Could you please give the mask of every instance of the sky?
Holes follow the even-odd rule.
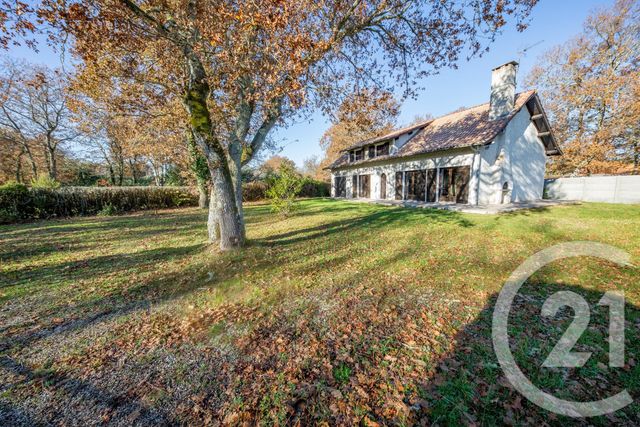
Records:
[[[578,34],[587,15],[596,8],[609,7],[614,0],[540,0],[532,13],[529,27],[524,32],[518,32],[513,24],[509,25],[491,46],[489,51],[481,57],[458,63],[458,69],[442,69],[438,75],[431,76],[421,81],[421,86],[425,88],[415,100],[411,99],[403,102],[398,125],[409,123],[417,115],[430,114],[435,117],[441,116],[462,106],[472,106],[489,101],[491,70],[497,66],[512,60],[519,61],[518,86],[522,83],[540,55],[551,48],[565,42]],[[300,167],[304,160],[312,156],[321,156],[322,152],[319,141],[323,133],[331,125],[325,116],[316,112],[309,118],[276,130],[273,137],[280,147],[278,154],[291,158]],[[8,53],[10,57],[25,59],[30,62],[55,67],[60,66],[61,56],[47,48],[46,45],[41,45],[40,52],[36,53],[25,47],[14,47]]]

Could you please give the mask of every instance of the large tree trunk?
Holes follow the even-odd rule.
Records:
[[[219,235],[219,246],[222,251],[241,247],[244,243],[244,227],[237,208],[233,179],[230,171],[228,158],[222,144],[215,137],[207,104],[210,89],[206,81],[206,74],[202,65],[193,52],[187,49],[186,53],[189,60],[189,86],[184,98],[184,103],[189,115],[190,124],[194,139],[205,155],[213,189],[212,198],[215,202],[210,203],[210,215],[217,216]],[[212,207],[216,212],[211,213]]]
[[[34,180],[37,179],[38,175],[37,165],[33,156],[30,150],[28,150],[26,151],[30,162],[32,174]]]
[[[186,138],[187,145],[189,149],[191,160],[190,168],[196,180],[196,184],[199,194],[199,207],[203,209],[208,207],[209,203],[209,188],[210,174],[206,159],[198,149],[192,132],[190,129],[187,133]]]
[[[115,185],[115,174],[114,169],[111,163],[110,162],[108,163],[109,179],[112,185]]]
[[[122,186],[123,184],[124,176],[124,172],[125,168],[124,165],[124,161],[121,157],[118,161],[118,186]]]
[[[220,238],[220,234],[218,212],[218,207],[216,203],[216,199],[214,194],[214,190],[212,187],[211,192],[211,196],[209,199],[209,206],[207,227],[208,231],[208,235],[209,241],[213,243],[218,242]]]
[[[242,152],[240,147],[236,145],[230,144],[231,148],[230,153],[231,161],[229,165],[234,191],[234,196],[240,224],[241,226],[243,241],[246,237],[246,232],[243,207],[242,202],[242,174],[241,169],[242,165],[241,162]]]
[[[209,203],[209,199],[208,195],[209,195],[207,184],[207,182],[200,179],[198,179],[196,184],[199,195],[199,199],[198,204],[199,208],[204,209],[208,207]]]
[[[132,177],[132,181],[133,185],[136,185],[138,182],[137,171],[137,167],[136,163],[134,159],[130,159],[128,160],[131,172]]]
[[[241,247],[244,243],[244,234],[243,225],[238,214],[234,193],[232,180],[228,172],[221,168],[214,168],[212,172],[213,193],[212,198],[216,202],[212,202],[215,212],[209,214],[216,217],[212,220],[217,223],[219,245],[221,250],[227,250]]]

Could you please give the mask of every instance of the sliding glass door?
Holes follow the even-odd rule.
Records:
[[[468,203],[468,198],[470,175],[470,166],[465,166],[461,167],[440,168],[440,180],[439,189],[440,191],[439,200],[445,202]]]

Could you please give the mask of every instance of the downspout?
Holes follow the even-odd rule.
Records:
[[[480,150],[482,146],[471,145],[471,147],[474,153],[473,163],[472,164],[474,169],[474,173],[476,177],[476,187],[475,191],[476,195],[476,205],[479,205],[479,195],[480,179],[481,159],[479,155]],[[476,169],[476,158],[478,158],[479,162]]]

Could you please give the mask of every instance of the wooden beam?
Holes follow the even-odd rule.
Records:
[[[540,132],[538,133],[538,137],[542,138],[543,137],[552,135],[551,134],[551,132],[547,132],[549,131],[545,132]]]
[[[536,114],[531,116],[531,120],[535,120],[543,118],[545,116],[542,114]]]

